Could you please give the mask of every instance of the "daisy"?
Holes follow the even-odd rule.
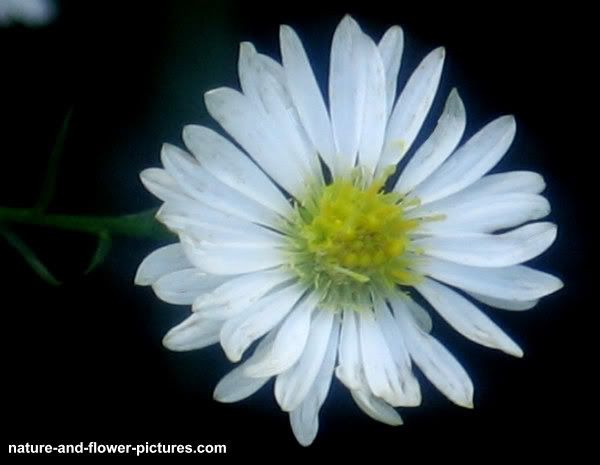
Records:
[[[241,363],[218,383],[213,396],[220,402],[235,402],[250,396],[275,377],[274,395],[282,410],[289,413],[292,431],[303,446],[316,439],[319,412],[334,376],[346,386],[359,407],[370,417],[393,426],[403,423],[395,407],[418,406],[422,395],[414,372],[417,367],[449,400],[463,407],[472,408],[473,384],[458,360],[431,335],[432,323],[427,308],[432,307],[454,328],[472,341],[520,357],[523,350],[482,312],[477,304],[508,310],[526,310],[563,285],[557,277],[520,265],[547,250],[556,237],[556,225],[535,221],[550,213],[549,203],[541,194],[545,184],[540,174],[524,171],[487,175],[507,151],[516,133],[512,115],[495,119],[461,144],[466,119],[464,106],[456,89],[449,94],[436,127],[396,177],[397,165],[410,150],[436,95],[444,60],[444,48],[435,49],[424,58],[396,98],[397,79],[403,47],[403,32],[394,25],[377,44],[348,15],[340,23],[333,36],[329,77],[329,106],[325,103],[299,37],[288,25],[280,28],[282,64],[260,53],[249,43],[241,43],[239,61],[240,91],[222,87],[204,95],[208,111],[229,135],[229,139],[206,127],[185,126],[182,137],[191,155],[175,146],[164,145],[161,156],[164,169],[147,169],[140,175],[145,186],[164,202],[156,217],[179,236],[178,242],[155,251],[140,264],[135,283],[152,286],[158,297],[173,304],[192,305],[190,316],[164,336],[165,347],[181,352],[220,343],[229,360]]]

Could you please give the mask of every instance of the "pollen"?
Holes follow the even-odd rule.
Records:
[[[370,301],[371,292],[391,291],[399,286],[413,284],[419,279],[409,268],[410,233],[418,226],[417,220],[405,218],[401,200],[397,193],[386,193],[383,189],[387,175],[365,187],[358,179],[340,179],[322,188],[308,201],[297,207],[300,211],[295,225],[294,238],[295,250],[293,267],[303,279],[310,281],[313,286],[322,292],[325,301],[332,303],[337,307],[361,307],[363,303]]]

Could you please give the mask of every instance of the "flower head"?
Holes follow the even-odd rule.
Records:
[[[234,142],[203,126],[186,126],[182,136],[192,156],[168,144],[162,150],[163,169],[148,169],[141,174],[145,186],[164,202],[157,217],[180,237],[178,242],[153,252],[140,266],[135,282],[152,286],[159,297],[174,304],[192,305],[192,314],[165,336],[164,345],[173,350],[192,350],[220,342],[229,360],[239,363],[254,341],[259,341],[252,354],[218,383],[214,398],[225,403],[247,398],[275,376],[275,396],[282,409],[290,414],[291,427],[301,445],[309,445],[317,435],[319,410],[325,400],[334,374],[350,391],[358,406],[374,419],[393,425],[402,424],[395,407],[420,405],[422,392],[413,372],[416,366],[451,402],[471,408],[474,387],[462,366],[431,334],[432,324],[428,311],[416,298],[435,309],[451,326],[475,342],[521,357],[523,350],[478,308],[477,302],[500,309],[525,310],[563,285],[557,278],[520,264],[548,249],[557,235],[554,224],[536,221],[550,212],[541,175],[524,171],[487,175],[510,147],[516,129],[513,116],[498,117],[460,145],[465,127],[465,109],[456,89],[450,93],[436,127],[395,178],[398,162],[408,153],[428,113],[439,84],[445,52],[439,47],[422,60],[396,99],[396,86],[403,46],[403,32],[398,26],[389,29],[377,45],[351,17],[345,17],[337,28],[332,42],[329,82],[329,105],[325,104],[303,46],[293,29],[282,25],[280,37],[282,64],[257,52],[249,42],[240,45],[239,74],[242,91],[222,87],[205,94],[207,109]]]

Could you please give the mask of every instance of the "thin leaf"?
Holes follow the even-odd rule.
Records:
[[[60,160],[63,154],[65,141],[70,124],[73,111],[71,106],[64,119],[61,128],[56,138],[55,143],[50,156],[46,175],[40,192],[40,196],[35,206],[35,209],[42,211],[46,210],[53,198],[56,190],[56,185]]]
[[[0,233],[6,240],[26,261],[37,275],[49,284],[56,286],[61,284],[50,272],[47,268],[37,257],[31,248],[21,239],[14,233],[6,229],[0,229]]]
[[[110,250],[112,242],[110,234],[105,231],[101,231],[98,236],[98,244],[95,252],[84,274],[88,274],[91,272],[103,263]]]

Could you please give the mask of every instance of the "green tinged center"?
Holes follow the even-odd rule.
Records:
[[[409,233],[419,224],[416,220],[405,218],[399,194],[383,192],[383,188],[387,175],[365,187],[357,180],[341,179],[321,188],[297,208],[297,217],[291,232],[293,246],[291,256],[292,267],[306,284],[320,292],[323,303],[338,308],[351,308],[359,310],[370,306],[371,294],[376,292],[383,296],[397,289],[398,285],[412,285],[420,278],[409,269],[410,261],[406,253],[410,247]]]

